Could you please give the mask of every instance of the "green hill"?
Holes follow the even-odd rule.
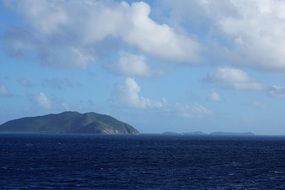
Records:
[[[9,121],[1,125],[0,126],[0,132],[23,133],[58,133],[62,134],[67,133],[74,133],[97,134],[139,134],[139,131],[130,125],[120,121],[110,116],[91,112],[82,114],[77,112],[69,112],[71,111],[58,114],[51,114],[42,116],[32,117],[28,117]]]

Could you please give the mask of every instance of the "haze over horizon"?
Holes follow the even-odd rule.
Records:
[[[65,0],[2,0],[0,6],[0,124],[15,118],[67,111],[94,112],[109,114],[136,127],[143,133],[158,133],[167,131],[184,132],[201,131],[208,133],[216,131],[235,132],[251,132],[264,135],[285,135],[285,119],[283,115],[285,108],[285,1],[273,0],[189,0],[148,0],[144,1],[94,0],[69,1]]]

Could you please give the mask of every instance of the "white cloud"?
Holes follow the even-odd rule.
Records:
[[[188,62],[197,61],[198,57],[197,54],[200,48],[198,43],[185,35],[180,34],[179,36],[174,29],[167,25],[166,24],[160,25],[154,22],[149,16],[151,10],[148,4],[141,2],[131,4],[132,10],[130,22],[132,23],[130,28],[123,37],[127,42],[138,47],[145,52],[154,55],[163,59],[175,61]]]
[[[157,70],[150,68],[146,62],[146,58],[145,57],[141,55],[137,55],[126,53],[122,54],[121,55],[118,62],[119,63],[111,64],[109,67],[111,70],[117,73],[121,74],[125,76],[130,76],[128,77],[136,76],[147,77],[153,75],[162,73]]]
[[[231,88],[238,90],[251,91],[257,91],[262,92],[268,95],[277,97],[277,96],[281,97],[285,97],[285,87],[276,85],[270,85],[257,82],[252,78],[245,72],[239,69],[227,67],[222,67],[215,70],[209,74],[205,80],[208,82],[213,83],[220,85],[222,85],[222,87]],[[211,94],[215,96],[217,95],[213,94]]]
[[[40,0],[38,1],[32,0],[28,0],[24,2],[15,0],[13,1],[8,0],[4,0],[4,3],[10,8],[16,9],[19,13],[25,16],[27,20],[32,22],[33,27],[34,27],[38,30],[42,31],[44,33],[49,34],[59,29],[60,25],[65,23],[69,20],[68,19],[66,12],[61,6],[57,6],[57,2],[55,1]]]
[[[262,84],[257,82],[253,79],[249,77],[247,73],[239,69],[227,67],[221,67],[209,74],[206,80],[210,82],[216,83],[220,83],[227,87],[233,88],[239,90],[244,90],[261,91],[265,90],[265,86]]]
[[[52,45],[48,47],[39,47],[42,49],[38,49],[38,47],[36,47],[36,51],[38,51],[40,58],[43,62],[44,65],[47,65],[57,67],[62,67],[62,68],[66,67],[70,67],[85,68],[96,59],[96,55],[92,55],[92,50],[85,50],[85,49],[81,47],[76,45],[70,46],[69,45],[65,46],[65,45],[58,47],[50,47],[54,45]]]
[[[1,84],[0,85],[0,97],[7,97],[11,96],[11,94],[7,87],[5,85]]]
[[[54,96],[48,96],[46,93],[42,92],[41,92],[32,97],[32,100],[38,108],[41,108],[43,112],[43,110],[51,112],[60,112],[72,109],[72,105],[69,104],[67,100],[60,97]]]
[[[222,33],[227,35],[230,40],[239,54],[248,58],[248,64],[257,67],[268,69],[285,70],[285,64],[284,60],[285,48],[284,44],[285,42],[284,28],[285,26],[284,22],[285,16],[284,12],[285,6],[285,1],[269,0],[255,0],[253,1],[233,1],[233,6],[237,7],[236,9],[238,16],[227,17],[225,16],[217,22]]]
[[[209,99],[214,102],[219,102],[221,99],[220,94],[216,92],[212,92],[211,94],[210,92]]]
[[[284,31],[285,25],[285,1],[277,0],[219,0],[192,0],[194,1],[182,0],[174,1],[168,0],[164,0],[164,5],[168,8],[170,8],[170,14],[174,22],[178,22],[182,25],[186,25],[197,30],[202,30],[206,32],[201,34],[208,38],[206,39],[220,44],[221,50],[226,49],[225,57],[230,56],[231,62],[238,64],[242,64],[261,69],[270,70],[285,71],[285,63],[284,59],[285,51],[285,35]],[[209,51],[216,51],[213,49],[209,49]]]
[[[148,98],[146,98],[140,95],[140,87],[137,83],[133,78],[127,78],[124,83],[123,85],[118,85],[115,90],[113,98],[113,101],[120,104],[124,106],[138,108],[149,109],[153,109],[162,108],[165,104],[164,100],[159,101],[155,101]]]
[[[38,105],[43,108],[46,109],[50,109],[52,107],[52,103],[50,99],[49,99],[45,93],[41,92],[37,95],[36,95],[35,99]]]
[[[132,109],[142,109],[145,111],[155,110],[156,111],[163,114],[169,114],[182,117],[191,117],[202,116],[207,115],[211,113],[207,108],[201,105],[197,104],[192,105],[190,104],[180,104],[182,103],[169,104],[166,99],[162,98],[161,100],[154,100],[144,97],[140,93],[141,89],[137,82],[132,78],[127,78],[124,83],[124,84],[116,86],[112,96],[112,103],[117,106],[126,107]]]
[[[41,0],[11,1],[5,0],[5,5],[25,19],[25,26],[11,29],[7,32],[5,37],[7,49],[14,55],[25,55],[26,51],[35,51],[44,64],[48,65],[65,67],[67,66],[84,67],[100,58],[100,54],[102,43],[107,40],[113,41],[113,44],[123,44],[121,48],[134,48],[143,53],[165,60],[179,62],[196,63],[199,57],[200,46],[198,42],[182,32],[179,32],[165,24],[159,24],[150,18],[151,9],[149,5],[143,2],[136,2],[129,4],[125,2],[119,3],[111,1],[84,0],[80,1],[52,0]],[[109,55],[113,53],[114,48],[110,47],[104,51]]]

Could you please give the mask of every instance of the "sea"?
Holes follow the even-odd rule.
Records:
[[[285,137],[264,137],[260,136],[244,137],[183,136],[144,135],[130,136],[74,135],[65,135],[27,134],[23,135],[15,134],[0,134],[0,189],[76,189],[128,189],[132,190],[139,189],[200,189],[217,190],[246,189],[250,190],[257,189],[266,189],[271,190],[276,189],[285,190]]]

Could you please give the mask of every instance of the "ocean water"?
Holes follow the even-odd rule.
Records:
[[[10,135],[0,135],[0,189],[260,189],[285,189],[285,138],[259,137],[197,137],[175,136],[157,136],[153,135],[147,136],[105,136],[71,135]]]

